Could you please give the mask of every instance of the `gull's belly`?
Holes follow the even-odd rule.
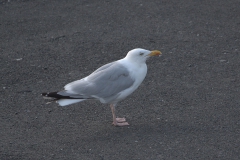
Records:
[[[134,77],[135,81],[133,85],[129,88],[124,90],[125,91],[120,92],[118,97],[116,98],[115,102],[117,102],[125,98],[134,92],[140,85],[144,79],[147,73],[147,67],[148,66],[144,65],[139,68],[134,69],[130,71],[130,73],[133,79]]]

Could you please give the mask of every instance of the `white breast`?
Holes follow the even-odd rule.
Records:
[[[129,71],[130,76],[135,80],[134,84],[129,88],[121,92],[120,93],[117,99],[116,98],[116,102],[121,100],[125,98],[135,91],[137,89],[144,79],[147,73],[147,67],[146,63],[139,64],[133,63],[128,63],[130,62],[123,60],[125,59],[123,59],[118,62],[122,63],[125,67],[126,66]]]

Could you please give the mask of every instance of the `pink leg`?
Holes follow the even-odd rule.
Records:
[[[110,104],[111,112],[112,110],[113,120],[113,125],[116,126],[122,126],[129,125],[129,123],[125,121],[127,120],[124,118],[116,118],[115,112],[115,108],[113,104]]]

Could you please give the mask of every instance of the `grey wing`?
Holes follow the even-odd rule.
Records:
[[[65,90],[70,90],[75,93],[79,94],[86,97],[97,97],[107,100],[105,101],[109,101],[115,97],[122,91],[128,88],[133,85],[134,81],[135,80],[130,77],[129,72],[125,67],[117,62],[113,62],[113,63],[108,64],[101,67],[91,74],[86,78],[73,82],[65,86]]]
[[[93,74],[106,69],[110,67],[116,63],[118,63],[116,61],[114,62],[112,62],[104,65],[99,68],[92,73]]]

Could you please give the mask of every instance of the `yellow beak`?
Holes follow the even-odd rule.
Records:
[[[155,50],[151,51],[151,53],[147,56],[157,56],[163,54],[161,52],[157,50]]]

